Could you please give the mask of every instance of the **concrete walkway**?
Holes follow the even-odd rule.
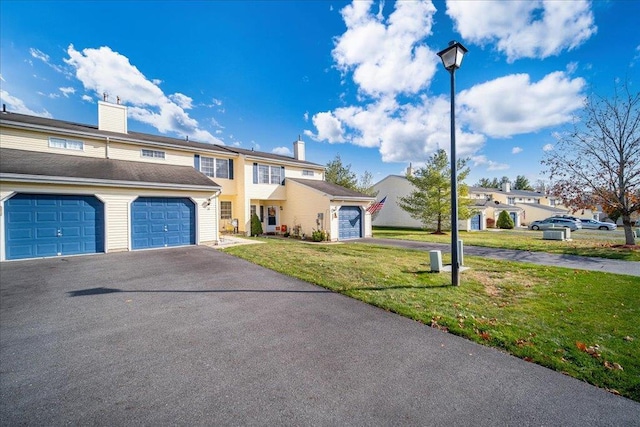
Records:
[[[613,273],[640,277],[640,262],[616,260],[603,258],[553,254],[542,252],[504,249],[473,246],[464,246],[464,254],[467,255],[513,261],[568,268]],[[433,250],[440,250],[444,253],[450,251],[450,244],[430,243],[405,240],[370,238],[353,240],[352,243],[363,243],[401,247],[411,249],[428,251]]]

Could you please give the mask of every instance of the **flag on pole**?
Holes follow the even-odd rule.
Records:
[[[367,208],[367,212],[370,212],[368,213],[373,214],[381,210],[383,207],[386,200],[386,195],[383,199],[378,202],[373,203],[372,205]]]

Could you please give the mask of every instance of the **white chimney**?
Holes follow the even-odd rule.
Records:
[[[305,161],[305,145],[304,141],[301,140],[299,135],[297,142],[296,140],[293,144],[294,152],[294,157],[296,160]]]
[[[414,176],[414,170],[411,163],[410,164],[406,170],[406,176]]]
[[[502,182],[502,191],[506,193],[509,193],[510,191],[510,183],[505,181],[506,182]]]
[[[123,105],[110,103],[102,101],[98,101],[98,129],[101,130],[122,133],[127,134],[127,107]]]

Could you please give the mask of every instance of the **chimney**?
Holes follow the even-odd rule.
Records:
[[[506,193],[509,193],[510,191],[510,183],[506,181],[504,182],[502,182],[501,187],[502,191]]]
[[[406,170],[406,176],[414,176],[414,169],[412,168],[412,164],[410,163]]]
[[[122,133],[127,134],[127,107],[123,105],[110,103],[105,101],[98,101],[98,129],[101,130]]]
[[[296,160],[305,161],[305,143],[301,139],[299,134],[298,139],[298,140],[293,143],[294,153],[294,157]]]

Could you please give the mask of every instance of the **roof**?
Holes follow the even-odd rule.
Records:
[[[552,197],[543,193],[535,191],[521,190],[512,190],[508,192],[503,191],[499,188],[492,188],[469,186],[469,192],[480,193],[501,193],[516,196],[535,198],[538,197]]]
[[[483,199],[474,199],[474,206],[477,207],[485,207],[483,208],[492,207],[498,209],[510,211],[521,211],[524,210],[520,207],[512,205],[501,203],[496,201],[492,201]]]
[[[291,162],[312,167],[325,168],[315,163],[295,159],[294,157],[243,149],[216,144],[191,141],[164,136],[130,131],[123,133],[99,130],[97,126],[77,123],[54,119],[9,112],[1,112],[0,117],[0,124],[6,125],[15,124],[25,125],[29,127],[47,127],[65,131],[89,134],[133,142],[143,142],[168,145],[183,149],[211,151],[234,156],[242,154],[272,160],[284,162]]]
[[[121,184],[125,183],[159,187],[175,187],[208,190],[215,191],[221,187],[208,177],[190,166],[181,166],[80,156],[0,148],[0,179],[16,178],[32,180],[61,180],[91,184]]]
[[[306,186],[327,194],[329,196],[333,198],[339,198],[360,199],[364,201],[370,201],[375,200],[375,197],[334,184],[326,181],[294,178],[286,178],[286,180],[295,182]]]

